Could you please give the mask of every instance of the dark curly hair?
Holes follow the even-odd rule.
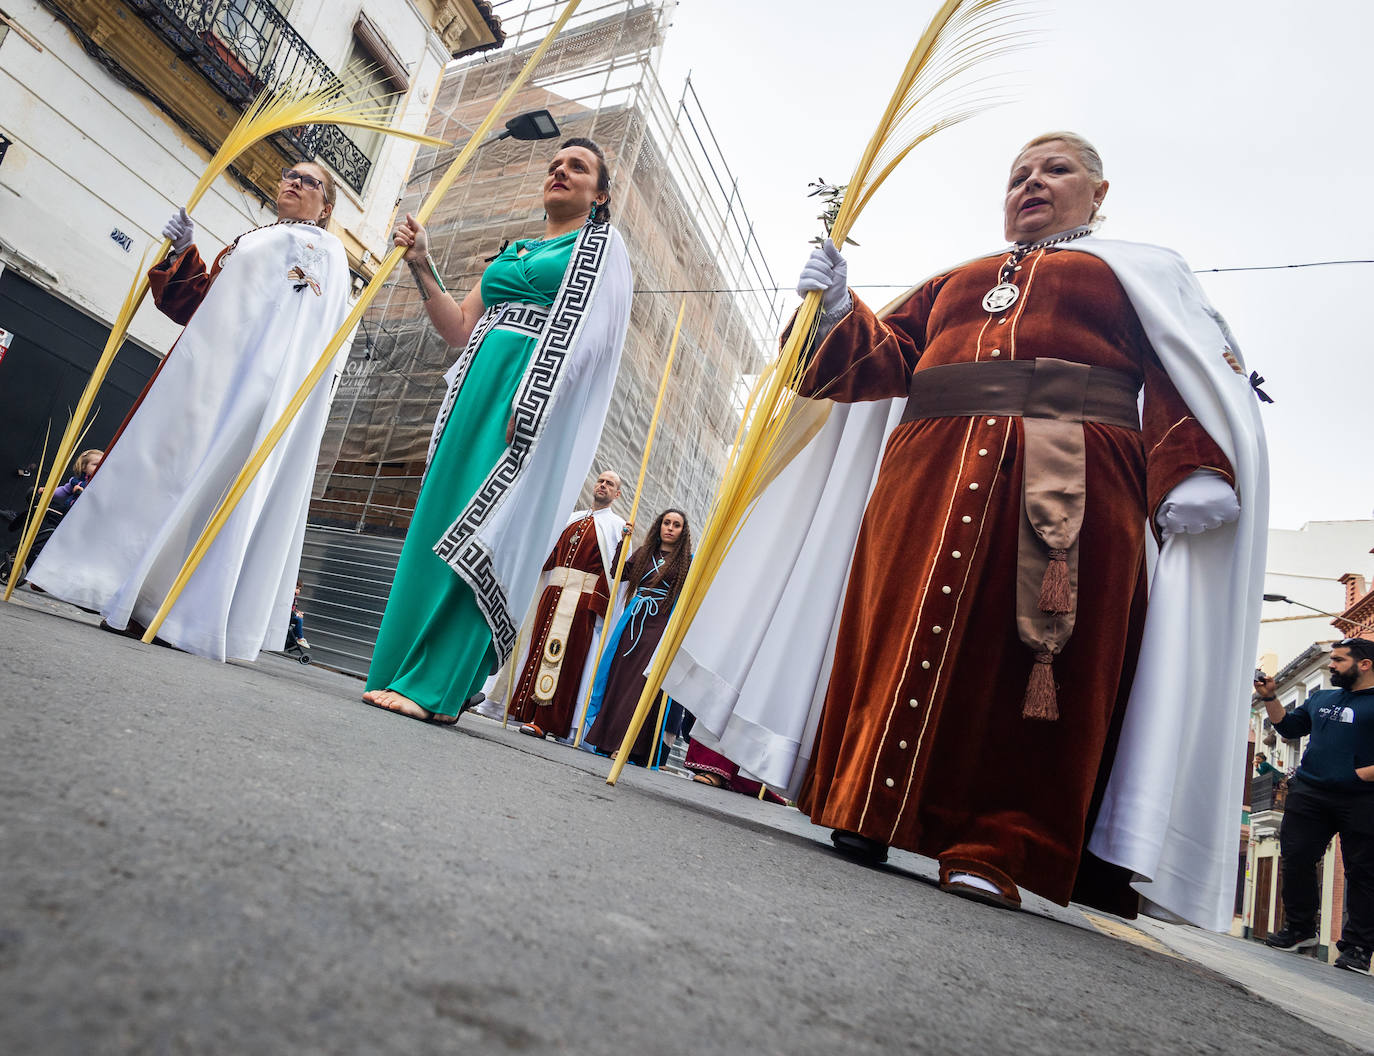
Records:
[[[608,223],[611,218],[610,204],[611,198],[609,169],[603,150],[597,143],[587,137],[573,137],[562,143],[560,150],[570,147],[584,148],[594,154],[598,160],[598,175],[597,190],[607,195],[605,202],[595,205],[590,218],[591,222]]]
[[[670,507],[662,512],[653,523],[646,540],[629,558],[626,580],[630,587],[629,598],[641,588],[668,584],[668,605],[674,603],[683,586],[692,557],[692,544],[690,528],[685,511]],[[679,515],[683,522],[683,528],[674,551],[668,558],[663,568],[646,582],[642,582],[649,574],[661,545],[661,529],[664,518],[671,513]]]

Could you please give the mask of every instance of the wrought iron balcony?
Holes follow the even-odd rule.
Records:
[[[330,87],[344,95],[344,84],[269,0],[126,0],[132,8],[227,98],[242,110],[266,87],[291,80],[311,88]],[[338,125],[317,125],[291,130],[279,138],[282,149],[307,157],[318,155],[357,193],[363,189],[372,161]]]
[[[1250,808],[1252,815],[1267,811],[1283,811],[1287,792],[1287,783],[1277,774],[1267,774],[1252,777],[1250,789]]]

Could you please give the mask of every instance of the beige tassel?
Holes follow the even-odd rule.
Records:
[[[1067,561],[1067,549],[1049,549],[1049,562],[1044,575],[1038,605],[1041,611],[1048,614],[1060,615],[1067,614],[1073,610]]]
[[[1023,705],[1023,718],[1054,721],[1059,718],[1056,690],[1052,668],[1053,654],[1049,652],[1038,652],[1031,672]]]

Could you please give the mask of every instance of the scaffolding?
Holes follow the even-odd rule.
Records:
[[[743,396],[773,349],[783,319],[779,295],[735,290],[776,290],[737,187],[689,78],[675,102],[667,96],[657,76],[657,59],[672,7],[658,2],[613,0],[584,6],[554,44],[508,113],[547,107],[556,116],[564,137],[587,136],[601,144],[611,166],[613,222],[627,242],[635,283],[630,328],[607,420],[583,501],[597,472],[614,468],[627,482],[624,504],[628,507],[679,303],[687,300],[682,334],[641,502],[641,531],[668,505],[681,507],[700,531],[743,410]],[[458,353],[433,333],[410,275],[399,269],[363,320],[334,400],[317,473],[310,519],[315,526],[391,538],[404,536],[417,497],[433,418],[444,392],[443,373]],[[542,180],[557,142],[528,143],[507,139],[481,149],[428,224],[431,252],[449,289],[459,298],[476,284],[486,263],[508,241],[542,232]],[[552,25],[561,5],[547,0],[509,0],[493,5],[508,34],[505,48],[450,66],[441,85],[428,130],[457,146],[421,150],[397,212],[413,211]]]

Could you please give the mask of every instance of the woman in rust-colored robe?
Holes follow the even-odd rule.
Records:
[[[923,284],[882,321],[856,297],[814,350],[802,393],[848,403],[912,395],[906,418],[890,436],[854,554],[824,710],[800,804],[816,823],[834,828],[837,849],[854,857],[880,862],[893,845],[939,859],[945,889],[1001,905],[1019,905],[1018,884],[1063,905],[1073,897],[1133,914],[1136,900],[1124,871],[1091,858],[1084,846],[1130,688],[1146,606],[1145,525],[1166,494],[1196,471],[1209,470],[1230,483],[1231,465],[1189,412],[1151,348],[1124,288],[1104,260],[1063,244],[1033,248],[1042,239],[1086,233],[1107,186],[1074,143],[1054,138],[1026,147],[1015,165],[1007,203],[1008,238],[1027,250],[1014,261],[1005,253],[964,264]],[[913,413],[923,372],[955,364],[1027,364],[1043,359],[1107,369],[1133,414],[1135,389],[1144,389],[1140,429],[1084,417],[1081,427],[1082,526],[1056,589],[1072,588],[1070,634],[1051,651],[1031,649],[1018,629],[1018,574],[1026,578],[1026,417],[1008,413]],[[1019,289],[1013,305],[985,309],[985,294],[1008,279]],[[1066,552],[1043,549],[1033,583]]]

